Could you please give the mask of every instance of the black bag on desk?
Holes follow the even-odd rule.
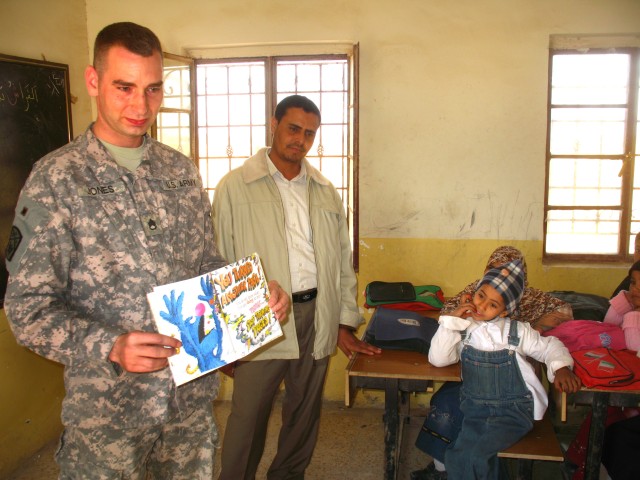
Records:
[[[414,287],[410,282],[393,282],[373,281],[368,284],[365,289],[365,296],[370,306],[380,302],[404,302],[416,300],[416,295]]]
[[[570,304],[573,312],[573,318],[577,319],[603,321],[609,307],[609,299],[598,295],[583,293],[572,291],[550,291],[549,294]]]
[[[438,328],[438,323],[435,319],[423,316],[413,311],[402,310],[377,307],[365,333],[365,341],[375,346],[385,349],[415,351],[428,354],[431,340]]]

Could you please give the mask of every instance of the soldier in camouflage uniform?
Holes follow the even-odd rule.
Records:
[[[217,435],[211,403],[218,390],[218,374],[207,375],[177,388],[166,365],[180,344],[179,340],[156,333],[146,296],[155,286],[196,276],[226,264],[215,244],[209,201],[194,163],[176,151],[149,138],[145,133],[155,119],[162,99],[162,60],[159,40],[149,29],[128,22],[108,26],[97,36],[93,64],[84,73],[89,94],[97,99],[98,117],[85,134],[37,162],[20,195],[6,259],[10,278],[5,300],[6,313],[18,342],[44,357],[64,364],[66,394],[61,417],[65,427],[56,456],[61,478],[104,479],[120,478],[211,479],[213,474],[213,450]],[[278,318],[284,316],[290,301],[277,284],[271,283],[271,304]]]

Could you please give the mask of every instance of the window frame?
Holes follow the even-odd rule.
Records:
[[[163,60],[182,63],[189,68],[190,87],[189,91],[190,103],[190,109],[164,107],[164,100],[158,111],[156,118],[150,128],[150,134],[153,139],[158,139],[158,117],[163,113],[184,113],[188,114],[189,121],[190,141],[190,154],[189,158],[197,164],[198,153],[197,150],[197,143],[195,135],[197,130],[196,126],[195,107],[196,103],[195,88],[195,60],[191,57],[171,53],[167,52],[163,52]],[[163,72],[163,81],[164,79],[164,70]]]
[[[566,261],[575,262],[629,263],[633,257],[629,252],[630,245],[631,229],[634,174],[636,159],[640,159],[640,152],[636,150],[636,141],[638,117],[638,85],[640,74],[640,48],[635,47],[615,48],[550,48],[548,63],[547,131],[546,136],[543,232],[543,261],[556,262]],[[575,155],[551,153],[551,118],[553,109],[562,108],[591,108],[595,105],[577,104],[556,106],[552,105],[553,71],[553,60],[556,55],[574,54],[601,54],[604,53],[624,53],[630,55],[629,78],[627,100],[625,104],[607,104],[605,108],[625,108],[627,113],[625,121],[624,150],[622,154]],[[621,197],[619,206],[587,205],[549,205],[550,168],[551,158],[602,159],[620,160],[624,163],[622,168]],[[547,253],[547,221],[549,212],[563,210],[601,210],[620,211],[620,224],[618,234],[618,253],[611,254]]]

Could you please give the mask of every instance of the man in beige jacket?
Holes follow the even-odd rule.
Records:
[[[220,250],[229,262],[256,251],[261,257],[267,277],[278,282],[293,298],[293,314],[283,326],[284,337],[274,342],[247,361],[239,362],[235,367],[233,401],[223,443],[221,480],[253,479],[263,452],[268,421],[275,395],[284,380],[285,389],[282,411],[283,423],[280,433],[277,454],[268,471],[268,480],[303,479],[317,440],[323,388],[330,356],[337,345],[349,357],[355,352],[378,354],[380,350],[357,339],[353,333],[362,321],[355,301],[357,282],[352,265],[352,254],[343,204],[334,186],[306,160],[305,155],[313,144],[321,119],[317,106],[305,96],[293,95],[279,102],[271,123],[273,139],[271,148],[263,149],[221,180],[216,190],[213,208],[214,223]]]

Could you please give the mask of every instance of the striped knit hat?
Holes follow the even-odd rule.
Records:
[[[480,288],[482,285],[487,284],[494,288],[502,297],[504,301],[507,313],[511,314],[516,310],[523,295],[525,284],[525,276],[522,262],[519,260],[514,260],[502,266],[488,270],[478,284],[476,288]]]

